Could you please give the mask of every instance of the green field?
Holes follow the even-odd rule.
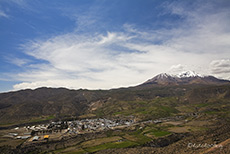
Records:
[[[99,117],[104,116],[110,115],[119,116],[128,116],[132,115],[139,118],[144,119],[142,120],[149,119],[163,117],[165,117],[173,115],[179,112],[176,108],[176,104],[177,102],[176,98],[172,97],[167,97],[169,98],[159,98],[151,100],[145,101],[121,101],[114,103],[110,103],[106,104],[100,108],[99,107],[96,111],[92,112]]]
[[[137,143],[129,141],[120,141],[122,142],[117,142],[102,144],[97,146],[86,148],[85,151],[90,152],[94,152],[106,149],[117,148],[123,148],[130,147],[138,145]]]

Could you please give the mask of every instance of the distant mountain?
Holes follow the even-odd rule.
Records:
[[[217,77],[211,76],[204,76],[197,73],[193,71],[187,71],[180,73],[176,75],[171,75],[166,73],[162,73],[156,76],[151,79],[148,80],[142,84],[141,85],[141,86],[148,85],[162,85],[166,86],[171,85],[183,85],[194,84],[211,85],[215,85],[230,84],[230,81],[216,78]]]

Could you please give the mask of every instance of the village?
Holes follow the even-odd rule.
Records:
[[[69,121],[61,121],[53,122],[55,121],[45,124],[41,124],[29,126],[19,127],[14,127],[16,128],[10,130],[10,132],[4,137],[8,137],[14,139],[21,139],[29,141],[27,142],[38,141],[46,141],[50,139],[60,139],[65,136],[75,135],[89,133],[101,131],[110,129],[114,129],[118,127],[127,127],[133,124],[135,122],[132,120],[111,120],[103,118],[99,118],[97,119],[88,119]]]
[[[115,119],[111,120],[104,118],[91,119],[87,119],[68,121],[53,121],[49,123],[45,124],[31,125],[33,126],[16,127],[13,129],[9,130],[8,134],[4,136],[7,137],[17,140],[22,139],[20,140],[24,140],[24,143],[36,142],[37,141],[46,142],[50,140],[59,140],[65,137],[69,137],[78,135],[82,134],[91,133],[109,130],[121,129],[132,126],[151,123],[157,124],[165,122],[181,121],[181,120],[185,122],[186,123],[185,117],[189,116],[190,117],[195,117],[199,115],[199,113],[190,113],[188,114],[183,116],[179,116],[167,117],[151,120],[141,121],[136,121],[134,117],[130,117],[126,119]]]

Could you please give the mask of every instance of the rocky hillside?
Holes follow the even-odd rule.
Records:
[[[61,88],[56,89],[54,88],[40,88],[35,90],[23,90],[15,92],[5,93],[0,94],[0,118],[1,123],[13,122],[22,121],[31,121],[29,122],[51,119],[55,117],[76,116],[81,115],[85,111],[88,106],[89,102],[95,101],[104,97],[100,97],[100,92],[95,93],[94,91],[82,90],[72,90]]]

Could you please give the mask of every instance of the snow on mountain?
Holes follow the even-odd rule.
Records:
[[[183,78],[198,77],[204,77],[204,76],[195,72],[196,71],[192,71],[188,70],[190,71],[185,71],[178,74],[173,75],[175,74],[162,73],[154,77],[156,79],[172,78]]]
[[[186,71],[182,72],[175,76],[179,78],[183,78],[196,77],[204,77],[204,76],[197,73],[193,71]]]
[[[166,73],[162,73],[154,77],[157,79],[161,79],[171,77],[172,75]]]

